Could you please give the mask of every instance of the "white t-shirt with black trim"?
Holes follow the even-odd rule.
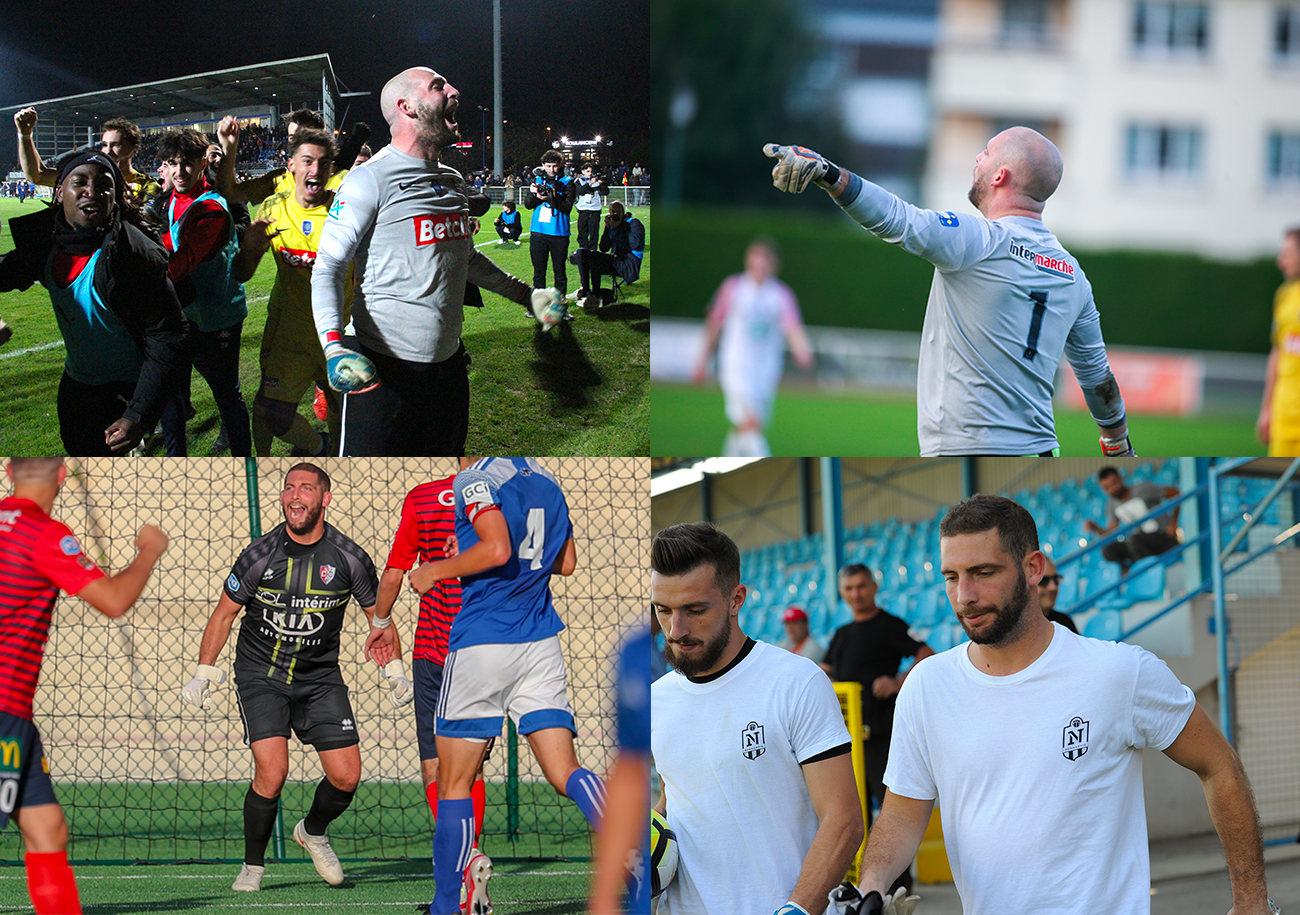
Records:
[[[680,856],[676,878],[660,899],[659,915],[715,915],[719,913],[771,913],[788,900],[819,825],[800,764],[849,743],[849,736],[829,677],[811,661],[759,641],[734,667],[710,682],[696,683],[672,670],[652,685],[651,749],[664,784],[668,824],[677,832]]]
[[[1141,770],[1143,749],[1164,750],[1178,737],[1195,708],[1195,697],[1159,658],[1138,646],[1084,638],[1054,623],[1053,639],[1042,655],[1026,669],[1002,678],[981,673],[969,659],[969,642],[917,664],[899,693],[885,783],[896,795],[939,801],[947,854],[966,915],[1095,915],[1099,911],[1128,915],[1150,912],[1149,858]]]

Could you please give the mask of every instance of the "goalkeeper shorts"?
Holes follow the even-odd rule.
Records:
[[[33,722],[10,713],[0,713],[0,828],[4,827],[16,809],[58,803],[53,790],[41,739]]]
[[[499,736],[507,713],[516,723],[518,732],[525,735],[546,728],[564,727],[576,735],[572,710],[567,698],[565,666],[558,635],[539,641],[515,644],[487,644],[470,646],[448,653],[437,713],[437,733],[445,737],[485,739]]]
[[[356,717],[351,707],[347,688],[340,676],[336,679],[285,684],[262,677],[242,675],[237,670],[235,690],[243,723],[245,745],[272,737],[290,737],[292,731],[304,745],[313,745],[317,751],[341,748],[358,744]]]

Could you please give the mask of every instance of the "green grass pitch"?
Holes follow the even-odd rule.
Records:
[[[787,386],[779,392],[767,436],[773,455],[829,454],[851,456],[898,456],[918,454],[915,396],[823,393]],[[652,456],[717,455],[728,430],[722,394],[716,386],[697,388],[685,385],[652,384]],[[1131,415],[1130,432],[1137,452],[1144,456],[1264,455],[1265,449],[1254,437],[1254,414],[1183,418]],[[1100,453],[1097,428],[1088,413],[1056,410],[1056,426],[1063,456],[1092,456]]]
[[[467,309],[462,338],[473,359],[470,369],[471,407],[467,450],[477,453],[525,453],[579,455],[647,454],[650,440],[648,379],[650,278],[650,209],[642,207],[631,210],[647,227],[647,253],[639,281],[626,287],[626,300],[590,314],[573,305],[574,322],[545,335],[519,306],[484,291],[485,309]],[[4,411],[0,411],[0,438],[7,454],[31,455],[62,454],[57,424],[56,394],[65,355],[47,292],[38,285],[0,295],[0,316],[13,327],[14,337],[0,349],[0,370],[7,379]],[[241,383],[250,406],[260,380],[258,356],[275,265],[267,255],[246,287],[250,310],[242,328]],[[210,455],[220,426],[210,390],[195,372],[192,388],[197,417],[189,423],[189,451],[194,456]],[[532,276],[527,237],[519,247],[499,245],[491,220],[496,208],[484,220],[474,243],[506,271],[530,283]],[[0,198],[0,254],[13,248],[8,219],[34,211],[44,203]],[[162,454],[161,436],[146,439],[149,454]],[[576,266],[567,266],[570,293],[579,286]],[[299,409],[320,429],[307,400]],[[288,455],[288,445],[277,440],[272,454]]]

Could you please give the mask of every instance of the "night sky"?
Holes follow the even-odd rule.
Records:
[[[0,18],[0,107],[213,70],[328,52],[343,90],[373,92],[369,97],[340,100],[340,109],[351,103],[344,127],[359,119],[372,125],[372,149],[387,142],[387,127],[379,112],[379,91],[388,79],[408,66],[430,66],[442,73],[461,93],[460,123],[463,139],[479,141],[482,116],[475,105],[488,107],[488,131],[492,129],[492,0],[370,0],[348,3],[331,0],[226,0],[205,5],[220,14],[204,15],[205,4],[127,0],[93,3],[82,0],[38,0],[36,16],[16,0],[5,0]],[[644,159],[648,143],[648,52],[649,0],[502,0],[503,108],[507,131],[551,128],[554,136],[590,137],[597,133],[615,139],[615,158]],[[16,166],[16,144],[12,124],[0,125],[0,168]]]

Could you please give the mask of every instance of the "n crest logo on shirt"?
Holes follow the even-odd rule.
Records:
[[[333,565],[325,564],[320,567],[319,572],[320,579],[322,583],[327,585],[334,579],[337,569]]]
[[[1063,756],[1072,761],[1077,760],[1087,753],[1089,738],[1089,722],[1075,716],[1063,730]]]
[[[766,752],[763,726],[751,721],[742,731],[742,751],[744,756],[751,760],[758,758]]]

